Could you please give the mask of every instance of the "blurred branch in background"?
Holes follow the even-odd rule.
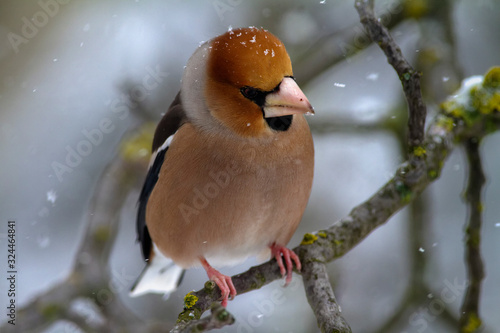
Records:
[[[134,327],[138,327],[138,321],[121,302],[110,287],[109,257],[114,240],[118,232],[119,213],[130,190],[141,182],[143,171],[136,165],[117,157],[107,168],[102,175],[89,209],[91,213],[72,271],[68,277],[31,301],[28,305],[18,311],[17,325],[13,326],[8,324],[1,327],[1,332],[39,332],[57,320],[64,319],[75,324],[82,329],[88,332],[115,332],[126,329],[135,332]],[[79,300],[90,301],[95,312],[91,315],[84,317],[72,310],[72,305]]]

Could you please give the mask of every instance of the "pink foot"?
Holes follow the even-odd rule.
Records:
[[[276,260],[280,269],[281,274],[284,278],[286,272],[286,281],[285,286],[289,284],[292,279],[292,274],[293,266],[292,259],[294,261],[298,271],[302,270],[301,269],[301,265],[299,257],[291,250],[283,246],[272,243],[270,247],[272,255]],[[285,265],[284,265],[283,261],[283,257],[285,261]],[[286,264],[286,270],[285,268]]]
[[[229,296],[233,299],[237,293],[232,281],[231,277],[224,275],[215,269],[209,264],[205,258],[200,257],[200,261],[203,267],[206,271],[209,279],[215,282],[221,291],[222,297],[221,305],[226,308]]]

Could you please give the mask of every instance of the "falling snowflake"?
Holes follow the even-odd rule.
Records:
[[[54,204],[57,198],[56,192],[53,190],[51,190],[46,193],[47,199],[47,201],[52,202],[50,203]]]
[[[376,81],[378,79],[379,75],[379,73],[371,73],[367,75],[366,78],[367,80]]]

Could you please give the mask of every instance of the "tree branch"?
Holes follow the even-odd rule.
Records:
[[[329,332],[346,333],[352,333],[351,328],[342,316],[340,307],[337,303],[329,279],[326,268],[325,263],[321,262],[316,258],[310,258],[303,261],[303,271],[302,275],[304,283],[305,292],[309,303],[317,319],[318,326],[323,333]]]
[[[374,11],[373,0],[356,0],[355,5],[361,21],[372,41],[376,42],[385,54],[389,63],[395,70],[399,76],[408,105],[409,114],[408,123],[408,143],[410,148],[413,149],[423,143],[425,122],[427,112],[422,97],[420,85],[420,73],[414,70],[413,68],[404,57],[399,47],[395,42],[389,32],[375,16]]]
[[[485,181],[479,150],[480,142],[480,138],[471,138],[465,142],[465,147],[469,168],[469,174],[468,183],[465,196],[468,203],[469,219],[466,229],[466,245],[465,258],[467,270],[468,282],[467,290],[461,307],[460,332],[466,333],[475,332],[480,328],[482,323],[479,313],[479,307],[481,288],[481,283],[484,277],[484,271],[480,248],[482,216],[482,207],[481,194]]]

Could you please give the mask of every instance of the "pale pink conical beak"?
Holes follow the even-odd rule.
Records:
[[[285,77],[282,81],[277,91],[272,93],[268,94],[265,100],[264,111],[264,118],[285,116],[295,114],[303,114],[310,115],[314,114],[314,110],[307,98],[292,77]]]

